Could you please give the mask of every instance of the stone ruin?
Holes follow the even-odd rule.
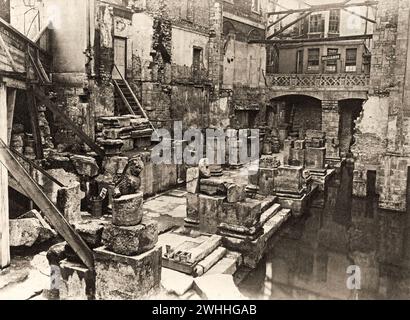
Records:
[[[248,183],[246,179],[227,175],[217,176],[212,176],[206,160],[202,160],[198,167],[187,168],[187,216],[185,220],[185,228],[189,230],[196,230],[202,233],[215,234],[222,236],[223,246],[229,250],[240,252],[244,255],[244,264],[254,269],[262,257],[267,241],[282,223],[290,217],[290,210],[285,210],[277,203],[274,196],[261,197],[261,196],[249,197],[247,190]]]
[[[101,220],[85,221],[74,225],[75,229],[94,252],[95,264],[95,273],[89,270],[79,262],[78,258],[67,244],[63,249],[66,259],[62,260],[54,258],[61,249],[57,247],[49,251],[51,265],[53,259],[57,260],[56,265],[60,266],[62,283],[60,291],[60,299],[102,299],[109,300],[113,299],[130,300],[140,299],[155,293],[159,289],[161,277],[161,256],[162,248],[157,246],[158,238],[158,223],[145,217],[143,213],[143,193],[141,189],[141,173],[144,168],[144,163],[140,155],[129,160],[122,175],[115,181],[112,203],[112,221]]]
[[[140,175],[145,165],[140,157],[133,157],[129,162],[121,178],[116,182],[112,210],[112,223],[105,228],[102,237],[105,246],[94,250],[95,254],[96,292],[96,299],[123,299],[130,300],[139,299],[153,293],[159,289],[161,276],[161,247],[156,247],[158,240],[158,223],[144,217],[143,210],[143,193],[141,189],[141,180]]]

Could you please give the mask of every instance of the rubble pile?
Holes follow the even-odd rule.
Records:
[[[151,146],[151,138],[153,131],[148,120],[136,115],[123,115],[125,116],[103,117],[98,119],[96,129],[97,143],[101,144],[108,156],[113,155],[118,155],[124,152],[131,151],[135,149],[140,149],[142,150]]]

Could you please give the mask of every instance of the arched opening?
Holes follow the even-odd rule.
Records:
[[[321,101],[312,97],[304,95],[287,95],[272,99],[267,108],[267,125],[273,132],[277,131],[277,135],[282,143],[289,136],[299,139],[303,139],[307,130],[316,130],[321,131],[322,127],[322,110]]]
[[[339,101],[340,113],[340,134],[339,138],[340,144],[340,149],[342,157],[349,156],[351,151],[351,147],[354,143],[355,123],[363,109],[363,104],[365,100],[361,99],[348,99]]]

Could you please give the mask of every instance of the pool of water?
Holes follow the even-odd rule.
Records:
[[[247,296],[254,299],[410,299],[410,213],[401,213],[384,211],[378,208],[376,195],[365,198],[352,198],[352,168],[343,168],[341,173],[334,177],[324,194],[324,207],[311,207],[302,218],[290,220],[283,231],[273,238],[266,256],[257,269],[253,270],[241,284],[240,289]]]

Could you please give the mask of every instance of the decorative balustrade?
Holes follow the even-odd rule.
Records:
[[[268,74],[266,77],[268,86],[291,87],[324,87],[328,88],[347,87],[367,87],[369,84],[370,76],[366,74]]]

